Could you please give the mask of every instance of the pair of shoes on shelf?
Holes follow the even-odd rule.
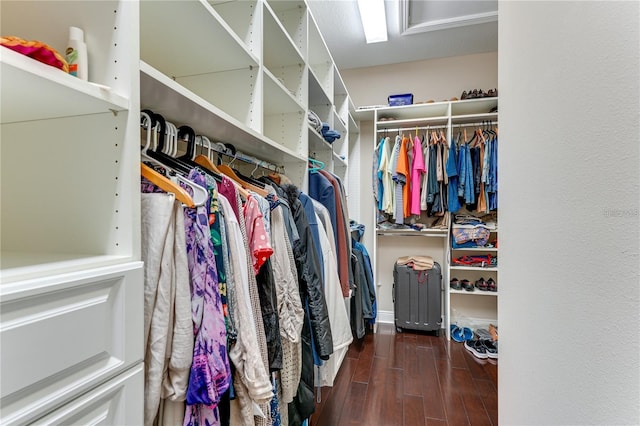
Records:
[[[497,89],[491,89],[485,92],[481,89],[472,89],[474,90],[464,91],[461,95],[461,100],[468,99],[475,99],[489,97],[497,97],[498,93]]]
[[[493,278],[489,278],[489,279],[485,281],[482,277],[475,282],[475,287],[482,291],[486,291],[497,292],[497,285]]]
[[[460,327],[455,324],[450,324],[450,334],[452,339],[457,342],[464,342],[468,340],[473,338],[473,333],[471,329],[467,327]]]
[[[485,359],[489,358],[494,359],[498,359],[498,348],[496,344],[492,341],[488,339],[474,339],[472,340],[468,340],[464,342],[464,347],[472,354],[477,358],[481,359]]]
[[[469,280],[465,279],[459,280],[456,278],[452,278],[450,281],[450,288],[454,290],[459,290],[474,291],[474,286]]]

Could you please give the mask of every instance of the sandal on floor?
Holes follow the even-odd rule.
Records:
[[[473,338],[473,333],[471,329],[467,327],[460,327],[455,324],[450,324],[450,334],[452,339],[457,342],[464,342]]]

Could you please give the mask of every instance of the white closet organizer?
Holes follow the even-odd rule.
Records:
[[[450,324],[457,323],[461,326],[475,328],[483,328],[488,329],[489,324],[497,325],[497,302],[500,286],[498,279],[498,267],[484,267],[460,266],[452,264],[452,259],[467,255],[485,255],[498,256],[498,248],[454,248],[450,247],[450,254],[447,258],[449,267],[449,278],[466,279],[473,285],[480,277],[486,281],[491,277],[498,286],[498,292],[482,291],[476,288],[472,291],[450,289],[448,280],[444,285],[448,290],[449,315],[446,321],[447,335],[450,339]],[[498,240],[498,229],[491,231],[489,241]]]
[[[345,178],[350,145],[359,138],[351,101],[315,23],[304,1],[110,1],[92,2],[43,2],[1,1],[1,34],[41,41],[64,53],[70,25],[83,28],[88,46],[89,83],[5,48],[0,48],[1,82],[1,224],[0,401],[3,425],[43,422],[141,424],[143,401],[143,334],[142,265],[140,261],[140,144],[139,113],[146,107],[179,125],[187,124],[213,141],[230,142],[242,152],[284,167],[287,175],[301,188],[306,190],[310,135],[306,115],[320,93],[327,112],[321,117],[342,133],[341,143],[328,148],[327,167]]]
[[[286,175],[304,190],[307,184],[307,158],[313,155],[341,177],[345,177],[349,143],[340,146],[340,154],[334,156],[332,147],[309,127],[306,114],[311,108],[334,127],[340,122],[341,141],[348,140],[348,109],[349,97],[328,50],[304,1],[271,1],[250,0],[228,2],[208,1],[182,1],[140,2],[141,62],[141,104],[178,125],[187,124],[213,141],[233,144],[239,151],[284,167]],[[335,107],[334,86],[340,103],[340,107]]]
[[[480,272],[485,272],[485,280],[490,277],[486,267],[481,271],[469,271],[469,276],[460,274],[451,267],[450,236],[450,229],[426,229],[422,231],[376,229],[376,237],[374,243],[374,268],[378,305],[378,322],[394,323],[394,309],[392,296],[393,268],[395,261],[398,257],[409,255],[430,255],[441,265],[443,277],[443,323],[448,339],[450,321],[454,311],[460,317],[484,322],[491,321],[495,323],[497,316],[497,297],[470,297],[478,294],[497,296],[495,292],[461,292],[449,291],[449,278],[457,274],[460,279],[464,278],[471,279],[476,272],[479,274],[474,280],[480,277]],[[423,134],[429,129],[443,130],[449,141],[459,125],[488,121],[497,121],[498,112],[489,112],[498,105],[498,98],[484,98],[459,101],[449,101],[394,107],[376,108],[373,113],[376,133],[376,145],[380,138],[386,135],[393,137],[397,134]],[[425,218],[424,214],[418,222],[432,222],[435,218]],[[378,223],[374,217],[373,223]]]
[[[140,259],[138,124],[138,4],[128,1],[78,2],[43,2],[3,1],[0,6],[2,35],[13,35],[29,40],[40,40],[64,54],[70,26],[83,28],[88,49],[90,83],[0,46],[1,82],[1,215],[0,400],[3,425],[24,424],[43,418],[64,418],[73,423],[117,423],[126,417],[128,423],[142,423],[142,265]]]

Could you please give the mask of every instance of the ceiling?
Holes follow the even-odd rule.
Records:
[[[487,52],[498,51],[497,0],[488,1],[480,0],[467,1],[457,0],[385,0],[385,6],[388,31],[388,42],[366,44],[356,0],[308,0],[309,7],[339,69],[347,69]]]

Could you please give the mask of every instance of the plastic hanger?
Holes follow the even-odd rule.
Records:
[[[152,158],[165,165],[177,172],[181,172],[184,176],[190,172],[190,168],[178,161],[173,157],[164,152],[165,146],[165,138],[167,130],[167,124],[165,119],[161,115],[153,113],[153,118],[157,123],[155,127],[156,129],[158,141],[157,146],[154,146],[154,150],[146,150],[145,155]]]
[[[141,124],[144,128],[146,124],[147,132],[147,136],[145,144],[141,152],[141,159],[164,168],[174,173],[175,176],[168,178],[145,164],[141,162],[141,175],[164,191],[175,195],[177,199],[187,206],[192,207],[203,205],[206,201],[208,194],[206,190],[200,186],[193,183],[157,159],[149,155],[149,147],[151,143],[151,136],[155,127],[153,113],[145,109],[141,114],[142,119]],[[181,182],[193,189],[193,197],[183,188],[176,182]]]
[[[186,136],[187,146],[186,154],[177,159],[191,167],[198,168],[221,183],[221,176],[219,172],[209,168],[202,168],[200,164],[194,160],[195,156],[196,138],[195,131],[189,126],[184,125],[177,129],[177,138],[183,140]]]
[[[309,172],[312,173],[316,173],[321,170],[325,169],[325,164],[321,161],[317,160],[313,158],[309,158],[308,160],[309,164]]]

